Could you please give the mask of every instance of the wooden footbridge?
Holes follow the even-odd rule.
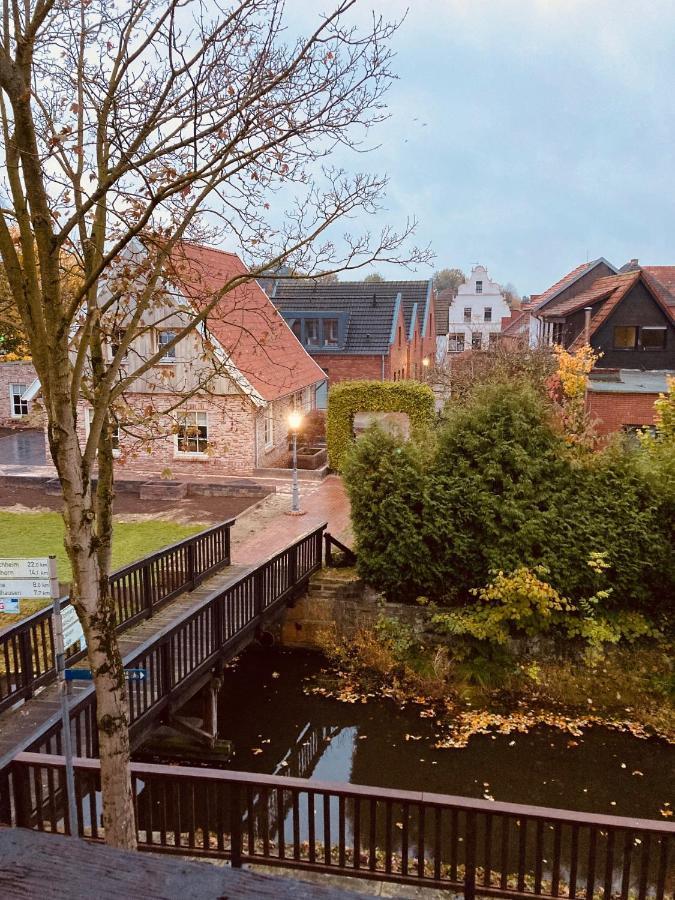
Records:
[[[234,867],[256,863],[458,891],[469,900],[480,897],[586,900],[662,900],[675,896],[673,853],[675,826],[667,822],[616,817],[418,792],[322,782],[298,776],[311,774],[331,729],[303,733],[287,775],[269,775],[133,762],[131,768],[139,849],[161,853],[222,858]],[[253,569],[231,567],[228,522],[115,573],[112,588],[125,666],[147,669],[149,678],[129,685],[131,746],[135,746],[207,681],[220,662],[237,654],[306,587],[311,574],[321,567],[325,526],[313,530]],[[92,687],[79,692],[70,709],[74,751],[77,821],[68,821],[60,717],[54,705],[51,615],[45,611],[0,634],[0,661],[4,661],[0,702],[0,823],[101,841],[100,784],[94,693]],[[23,700],[21,709],[8,708]]]

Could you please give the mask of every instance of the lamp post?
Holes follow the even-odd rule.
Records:
[[[422,360],[423,371],[424,381],[426,382],[428,378],[429,369],[430,365],[430,361],[429,357],[424,357]]]
[[[296,409],[290,412],[288,419],[288,423],[292,436],[292,502],[290,515],[301,515],[299,499],[298,473],[297,468],[297,438],[298,432],[302,424],[303,417],[301,411]]]

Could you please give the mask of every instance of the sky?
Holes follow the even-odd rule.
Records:
[[[538,293],[581,262],[603,256],[618,267],[634,257],[644,264],[675,264],[675,3],[671,0],[414,0],[359,0],[354,19],[366,20],[373,10],[391,18],[409,11],[394,40],[396,81],[388,94],[389,120],[376,128],[379,147],[358,162],[372,171],[389,173],[391,181],[380,221],[400,226],[409,215],[418,218],[417,243],[433,245],[436,268],[457,266],[466,271],[479,261],[499,283],[513,282],[521,294]],[[326,0],[290,0],[295,14],[312,22],[319,9],[333,5]],[[399,269],[382,265],[378,270],[387,277],[403,277]],[[407,277],[429,277],[433,270],[425,267]]]

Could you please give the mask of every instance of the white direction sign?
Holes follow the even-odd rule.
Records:
[[[70,604],[65,607],[61,610],[63,633],[63,639],[64,649],[77,642],[82,641],[81,647],[85,646],[84,632],[74,607]]]
[[[2,558],[0,561],[0,579],[13,578],[42,579],[46,579],[50,578],[50,567],[48,558]]]
[[[49,579],[13,579],[0,579],[0,598],[52,598],[51,583]]]

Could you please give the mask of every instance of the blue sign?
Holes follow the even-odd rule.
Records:
[[[125,669],[124,671],[125,677],[127,681],[144,681],[147,677],[147,670],[142,668],[137,668],[135,669]]]
[[[91,670],[87,669],[69,668],[65,670],[65,681],[74,681],[78,680],[93,681],[93,674]],[[127,681],[144,681],[147,676],[147,669],[137,668],[135,669],[125,669],[124,674]]]
[[[93,680],[93,673],[88,669],[84,669],[66,668],[65,673],[65,681],[74,681],[78,680],[91,681]]]
[[[19,598],[0,598],[0,613],[20,613],[20,602]]]

